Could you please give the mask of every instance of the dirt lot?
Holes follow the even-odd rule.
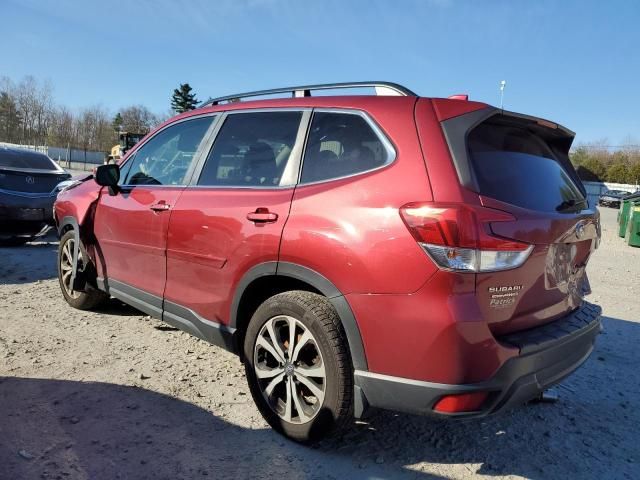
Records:
[[[0,249],[0,479],[63,478],[81,479],[284,478],[471,478],[483,476],[505,478],[640,478],[640,250],[627,247],[615,234],[615,210],[603,209],[603,244],[590,263],[590,277],[594,293],[590,299],[604,306],[606,329],[588,363],[556,389],[560,403],[528,405],[499,417],[455,424],[381,411],[339,437],[309,449],[287,441],[267,428],[251,401],[240,363],[234,356],[166,326],[114,300],[99,313],[75,312],[64,303],[55,276],[55,239],[15,249]]]

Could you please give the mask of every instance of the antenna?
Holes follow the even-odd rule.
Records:
[[[506,86],[506,80],[502,80],[500,83],[500,109],[503,110],[504,90]]]

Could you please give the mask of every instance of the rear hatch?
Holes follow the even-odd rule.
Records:
[[[566,314],[580,305],[584,295],[589,289],[585,268],[589,258],[599,241],[599,214],[595,208],[588,205],[586,193],[569,160],[568,153],[574,137],[573,133],[553,123],[531,117],[506,113],[491,109],[490,114],[478,121],[482,114],[474,113],[475,124],[465,132],[466,158],[457,155],[456,162],[466,161],[466,178],[460,178],[464,186],[478,193],[480,202],[484,207],[508,213],[505,218],[482,225],[490,235],[534,246],[525,262],[517,268],[476,273],[476,295],[480,309],[495,334],[500,335],[529,328],[547,323]]]
[[[35,152],[0,148],[0,190],[31,197],[44,196],[53,194],[58,183],[70,178],[69,174],[62,169],[45,155]]]

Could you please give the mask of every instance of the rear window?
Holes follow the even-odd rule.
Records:
[[[4,149],[0,148],[0,167],[23,169],[23,168],[56,171],[58,170],[56,166],[50,158],[43,154],[26,150],[22,151],[9,149]]]
[[[481,194],[516,206],[539,211],[562,212],[584,208],[585,198],[567,169],[572,167],[559,159],[549,145],[542,137],[523,126],[499,120],[490,119],[473,129],[468,136],[468,146],[472,164]]]

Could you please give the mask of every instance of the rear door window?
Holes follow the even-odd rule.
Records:
[[[394,157],[394,151],[390,144],[375,127],[366,120],[364,116],[356,113],[318,111],[314,113],[306,146],[300,183],[310,183],[348,176],[372,170],[390,163]]]
[[[229,114],[223,124],[205,164],[198,182],[199,186],[246,187],[275,187],[279,185],[295,144],[302,115],[301,111],[283,111],[277,112],[237,113]]]
[[[522,126],[499,120],[489,119],[473,129],[468,135],[468,148],[473,168],[481,194],[517,206],[538,211],[563,212],[579,210],[586,206],[585,198],[568,169],[573,167],[561,161],[544,138]]]

